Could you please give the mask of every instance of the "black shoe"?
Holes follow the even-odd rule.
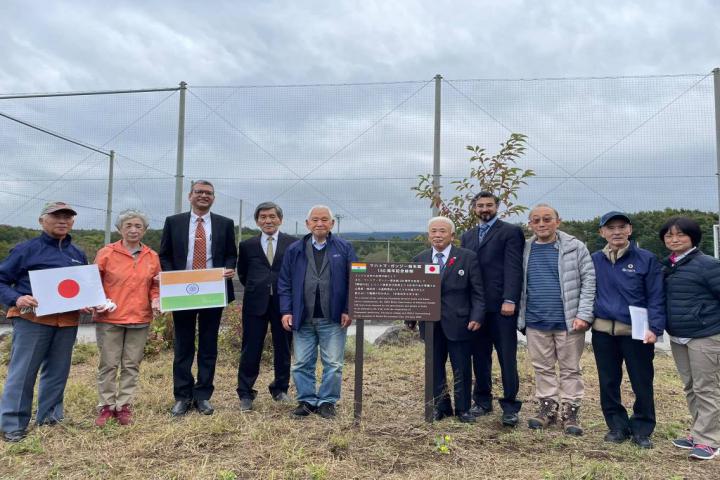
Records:
[[[240,398],[239,405],[240,403],[240,411],[251,411],[253,407],[253,399],[248,397],[244,397],[246,398]]]
[[[501,420],[503,426],[512,427],[516,427],[519,421],[519,416],[517,412],[513,412],[511,413],[504,413]]]
[[[315,407],[306,402],[301,401],[295,409],[291,412],[291,416],[295,418],[299,418],[308,416],[313,413],[316,409]]]
[[[453,414],[443,410],[435,409],[433,412],[433,421],[439,421],[447,417],[453,416],[451,415]]]
[[[7,442],[19,442],[25,438],[27,434],[26,430],[16,430],[18,431],[6,432],[3,433],[3,439]]]
[[[637,446],[642,449],[653,449],[653,444],[649,437],[644,435],[632,435],[632,442]]]
[[[615,430],[611,430],[606,433],[604,437],[604,441],[607,442],[619,444],[627,440],[629,436],[625,431]]]
[[[456,414],[456,416],[457,420],[462,423],[476,423],[476,416],[468,412],[460,412]]]
[[[478,404],[475,404],[470,408],[469,413],[477,417],[489,415],[492,411],[492,407],[485,407]]]
[[[282,403],[292,403],[292,400],[290,396],[285,392],[278,392],[280,393],[273,394],[272,397],[274,401]]]
[[[327,419],[331,419],[336,416],[336,412],[335,405],[331,403],[326,402],[321,404],[317,409],[316,413],[318,413],[322,418]]]
[[[174,405],[171,410],[171,416],[175,417],[182,416],[186,414],[190,408],[192,404],[191,400],[184,399],[176,401]]]
[[[203,415],[211,415],[214,413],[214,409],[211,403],[207,400],[195,400],[194,405],[198,412]]]

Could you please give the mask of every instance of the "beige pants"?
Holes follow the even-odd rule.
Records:
[[[671,342],[671,349],[676,366],[684,385],[684,389],[690,413],[693,419],[691,433],[695,442],[716,448],[720,447],[720,334],[709,337],[693,339],[685,345]]]
[[[131,403],[137,386],[139,374],[139,367],[144,355],[144,349],[148,336],[149,326],[142,328],[128,328],[107,323],[96,323],[96,335],[100,358],[97,380],[100,406],[108,405],[117,409],[124,405]]]
[[[535,396],[539,399],[551,399],[557,402],[579,404],[584,394],[584,385],[581,374],[580,359],[584,349],[585,339],[584,332],[572,332],[555,330],[548,331],[526,328],[528,352],[535,372]],[[556,371],[556,363],[559,367],[559,378]]]

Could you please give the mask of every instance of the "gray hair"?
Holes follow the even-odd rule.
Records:
[[[191,187],[190,185],[191,190],[195,185],[207,185],[213,188],[213,192],[214,190],[214,185],[209,181],[200,179],[200,180],[191,181]]]
[[[539,208],[548,208],[552,210],[555,214],[557,219],[560,219],[560,216],[558,212],[555,208],[550,205],[546,203],[540,203],[531,209],[528,215],[528,219],[532,215],[533,211]]]
[[[306,217],[306,220],[310,220],[312,212],[317,209],[326,209],[328,212],[330,216],[333,221],[335,220],[335,217],[332,211],[329,206],[323,205],[313,205],[309,210]]]
[[[427,227],[429,231],[431,224],[437,221],[440,221],[450,226],[452,234],[453,233],[455,232],[455,225],[453,221],[447,217],[443,216],[435,216],[437,217],[432,217],[428,222]]]
[[[283,212],[281,207],[275,203],[270,201],[266,202],[261,202],[256,208],[254,212],[254,218],[257,223],[259,216],[261,211],[266,210],[275,209],[277,215],[281,220],[283,217]]]
[[[147,229],[149,225],[149,217],[143,212],[139,210],[131,208],[121,211],[116,218],[115,225],[119,232],[124,222],[131,219],[136,218],[140,219],[143,224],[145,229]]]

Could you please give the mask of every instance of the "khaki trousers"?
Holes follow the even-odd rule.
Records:
[[[108,405],[117,409],[131,403],[137,386],[139,374],[139,367],[144,355],[144,349],[148,336],[149,326],[142,328],[129,328],[107,323],[96,323],[96,335],[100,358],[97,380],[100,406]]]
[[[671,349],[676,366],[684,385],[684,390],[692,420],[691,434],[695,442],[716,448],[720,448],[720,334],[709,337],[692,339],[685,345],[671,342]]]
[[[578,405],[584,396],[584,385],[581,374],[580,359],[584,349],[585,339],[585,332],[563,331],[557,330],[549,331],[527,328],[526,332],[528,352],[535,372],[535,395],[537,399],[551,399],[560,403],[569,403]],[[559,367],[559,377],[556,371],[556,363]]]

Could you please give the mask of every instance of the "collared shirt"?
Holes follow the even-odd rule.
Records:
[[[311,237],[312,246],[317,250],[321,250],[324,249],[327,244],[327,237],[326,239],[323,243],[319,243],[315,238],[316,237],[312,236]]]
[[[478,232],[479,236],[481,231],[484,231],[483,239],[487,234],[487,233],[494,225],[497,221],[498,219],[497,215],[487,222],[480,222]],[[482,238],[479,238],[480,241],[482,241]]]
[[[450,257],[450,253],[452,245],[453,244],[449,244],[444,250],[440,252],[433,246],[432,249],[432,259],[434,264],[438,264],[437,253],[442,253],[443,255],[443,261],[445,265],[446,265]]]
[[[196,235],[196,230],[200,216],[191,211],[188,242],[188,255],[186,261],[186,270],[192,270],[194,247]],[[206,243],[206,264],[207,268],[213,268],[212,255],[212,251],[211,247],[212,243],[212,234],[211,215],[208,213],[202,216],[203,220],[203,226],[205,231]]]
[[[263,232],[261,236],[261,246],[266,256],[267,256],[268,239],[270,236]],[[277,251],[277,248],[279,236],[279,230],[272,235],[273,241],[273,254],[275,255]]]

